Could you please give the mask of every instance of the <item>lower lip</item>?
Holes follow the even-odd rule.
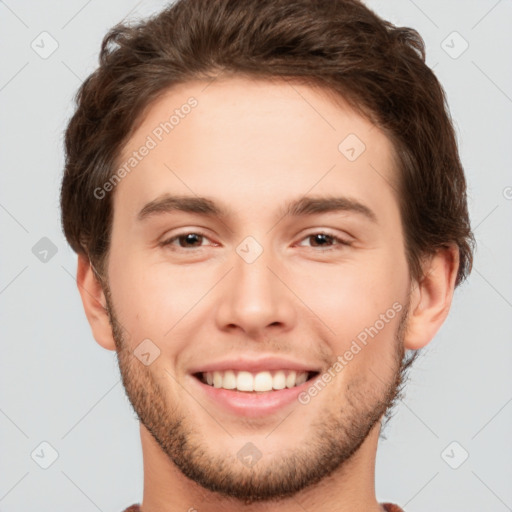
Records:
[[[273,414],[286,406],[295,402],[298,404],[298,395],[310,386],[315,379],[311,379],[300,385],[295,387],[265,392],[247,392],[217,388],[203,383],[196,377],[189,375],[191,379],[208,398],[216,404],[231,412],[243,417],[256,417]]]

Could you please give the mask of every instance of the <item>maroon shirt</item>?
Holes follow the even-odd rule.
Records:
[[[403,510],[398,506],[394,504],[388,503],[382,503],[381,505],[383,506],[386,512],[403,512]],[[141,512],[140,505],[136,504],[134,504],[126,509],[124,512]]]

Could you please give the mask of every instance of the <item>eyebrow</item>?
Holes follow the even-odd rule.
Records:
[[[278,218],[289,216],[296,217],[335,212],[350,212],[362,215],[372,222],[377,224],[377,216],[369,207],[354,199],[346,197],[325,196],[306,196],[289,202],[279,211]],[[145,204],[136,217],[141,221],[157,215],[169,213],[176,211],[198,214],[208,217],[228,217],[233,214],[225,207],[206,197],[192,196],[182,196],[165,194]]]

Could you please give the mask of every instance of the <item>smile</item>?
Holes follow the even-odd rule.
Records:
[[[318,374],[318,372],[299,371],[291,370],[280,370],[253,372],[245,371],[228,370],[224,371],[202,372],[194,375],[204,383],[212,387],[245,392],[265,392],[282,390],[286,388],[290,389],[301,385]]]
[[[213,408],[222,410],[237,417],[259,418],[275,414],[290,406],[301,406],[297,397],[316,379],[320,377],[320,371],[288,370],[273,370],[252,372],[245,370],[220,370],[200,372],[194,372],[188,376],[191,390],[195,396],[204,398]],[[203,401],[203,406],[207,405]]]

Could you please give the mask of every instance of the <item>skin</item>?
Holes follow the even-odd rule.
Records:
[[[141,146],[156,127],[193,95],[199,103],[115,188],[111,246],[104,283],[97,278],[87,258],[79,255],[77,281],[94,337],[104,348],[117,351],[125,389],[139,417],[144,461],[143,512],[167,512],[195,508],[203,512],[280,510],[381,511],[374,491],[375,459],[382,416],[395,398],[402,379],[404,349],[419,350],[432,339],[450,311],[459,255],[453,246],[424,260],[425,277],[417,282],[409,275],[397,196],[392,144],[378,128],[324,91],[306,85],[232,77],[211,82],[190,82],[173,88],[153,103],[120,154],[120,163]],[[326,370],[349,349],[354,338],[398,302],[401,309],[306,406],[295,401],[273,414],[247,419],[221,409],[192,384],[191,368],[227,357],[284,356]],[[204,196],[229,209],[229,215],[218,217],[175,211],[138,220],[137,215],[146,204],[165,193]],[[284,203],[305,196],[345,196],[362,203],[374,212],[376,221],[350,210],[296,217],[279,215]],[[337,148],[349,133],[356,134],[367,148],[355,161],[349,161]],[[161,352],[158,358],[146,367],[133,354],[143,339],[151,339]],[[253,237],[264,251],[253,263],[247,263],[236,250],[247,236]],[[236,457],[239,450],[250,441],[262,455],[250,469]],[[183,238],[165,246],[160,243],[180,234],[199,233],[205,235],[188,242]],[[348,246],[316,235],[324,232],[351,242]]]

